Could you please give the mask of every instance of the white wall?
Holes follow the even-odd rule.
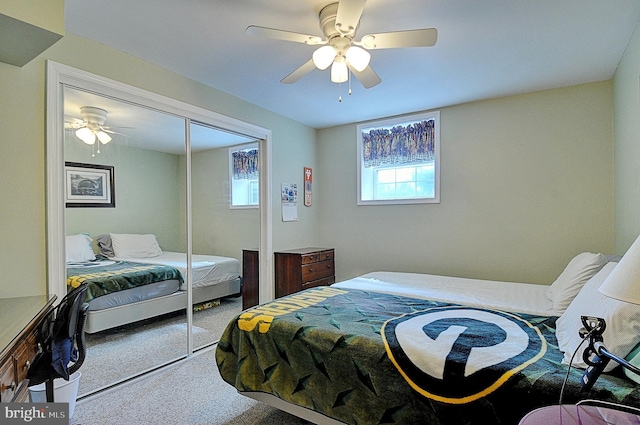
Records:
[[[573,256],[583,251],[608,252],[612,251],[612,132],[611,85],[609,81],[455,106],[441,109],[441,203],[397,206],[356,206],[356,123],[319,131],[317,201],[320,208],[321,244],[336,247],[337,280],[376,270],[406,271],[547,284],[551,283]]]

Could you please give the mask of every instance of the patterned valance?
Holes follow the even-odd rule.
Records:
[[[259,175],[258,166],[258,152],[257,148],[252,150],[244,151],[237,151],[232,153],[233,161],[233,179],[257,179]]]
[[[365,168],[387,164],[430,162],[435,159],[435,120],[430,119],[425,121],[416,122],[405,126],[396,126],[390,129],[374,129],[362,133],[362,147]]]

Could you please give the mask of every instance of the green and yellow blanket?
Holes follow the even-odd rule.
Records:
[[[104,265],[87,263],[83,265],[79,264],[75,267],[67,267],[67,287],[75,288],[83,284],[88,285],[86,302],[103,295],[152,283],[173,279],[177,279],[182,283],[182,276],[176,268],[168,266],[121,261],[102,262]]]
[[[245,311],[229,323],[217,347],[216,360],[222,378],[241,392],[263,392],[349,424],[517,424],[522,416],[534,408],[559,403],[562,384],[567,373],[555,336],[555,317],[541,317],[475,308],[365,291],[321,287],[310,289]],[[571,369],[562,402],[573,403],[582,398],[592,398],[640,406],[640,391],[635,383],[618,375],[602,375],[589,394],[581,394],[580,378],[583,371]]]

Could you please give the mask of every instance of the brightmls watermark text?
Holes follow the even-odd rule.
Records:
[[[39,425],[68,425],[69,403],[2,403],[0,409],[0,425],[30,424]]]

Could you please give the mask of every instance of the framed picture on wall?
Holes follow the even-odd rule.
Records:
[[[114,167],[112,166],[71,162],[65,162],[65,202],[67,208],[115,208]]]

